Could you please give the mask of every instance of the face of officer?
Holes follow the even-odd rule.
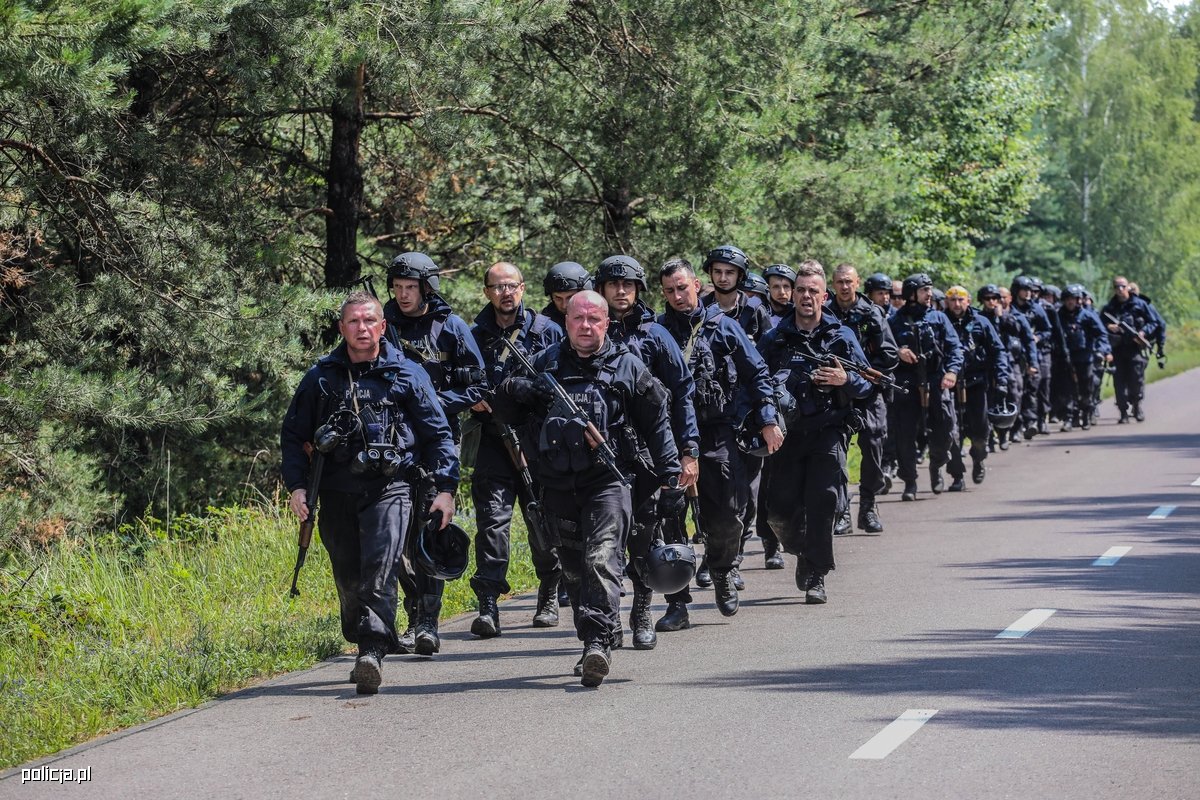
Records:
[[[948,292],[945,301],[947,312],[952,315],[955,319],[962,317],[970,304],[969,297],[964,293],[955,292],[953,293]]]
[[[828,289],[823,275],[798,275],[793,292],[793,301],[797,326],[803,329],[810,329],[820,322],[822,305]]]
[[[786,306],[791,302],[793,287],[792,283],[784,277],[777,275],[773,275],[768,278],[768,283],[771,300],[779,306]]]
[[[407,316],[420,316],[424,310],[426,303],[420,280],[405,278],[394,278],[391,287],[394,298],[402,313]]]
[[[1080,306],[1080,299],[1072,294],[1072,296],[1063,297],[1062,304],[1064,309],[1069,312],[1073,312]]]
[[[638,286],[636,282],[624,279],[605,280],[602,286],[603,296],[612,310],[616,312],[618,317],[622,317],[632,309],[637,299]]]
[[[860,282],[856,269],[850,268],[839,268],[834,275],[833,282],[836,299],[843,305],[848,305],[854,302]]]
[[[491,267],[485,275],[485,291],[491,304],[498,314],[502,316],[513,316],[522,302],[525,285],[521,273],[514,265],[504,262],[499,262]]]
[[[1001,287],[1000,290],[1000,307],[1006,310],[1011,306],[1012,298],[1011,293],[1008,289]]]
[[[932,307],[933,287],[929,286],[923,286],[916,289],[915,298],[917,304],[927,307]]]
[[[1113,284],[1114,296],[1123,302],[1128,301],[1131,295],[1131,289],[1129,281],[1121,275],[1114,279]]]
[[[609,322],[609,311],[607,303],[600,295],[593,291],[580,291],[569,301],[566,313],[566,325],[568,338],[573,349],[581,356],[586,357],[594,354],[602,347]]]
[[[709,275],[715,289],[721,294],[730,294],[737,290],[740,277],[740,270],[734,265],[722,262],[713,262],[709,268]]]
[[[673,273],[661,278],[662,291],[665,300],[673,310],[686,314],[691,314],[697,308],[700,289],[700,280],[685,270],[678,270]]]
[[[384,333],[385,325],[381,305],[373,299],[371,302],[346,306],[343,310],[342,317],[339,323],[339,330],[345,341],[349,358],[353,364],[372,360],[379,355],[380,341]]]
[[[997,295],[992,295],[984,297],[982,304],[985,311],[996,316],[1001,316],[1005,310],[1001,298]]]
[[[551,299],[557,311],[565,316],[568,302],[579,290],[569,290],[565,291],[557,291],[551,293]]]
[[[891,292],[887,289],[876,289],[869,293],[868,297],[872,303],[885,309],[890,305],[891,297]]]
[[[891,296],[891,304],[893,308],[898,309],[903,307],[905,303],[902,292],[902,280],[894,280],[892,285]]]

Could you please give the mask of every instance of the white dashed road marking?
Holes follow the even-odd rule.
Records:
[[[995,638],[1002,638],[1009,639],[1022,638],[1045,622],[1055,613],[1057,609],[1033,609],[996,636]]]
[[[1129,546],[1115,546],[1110,548],[1099,558],[1093,562],[1092,566],[1110,566],[1114,565],[1133,548]]]
[[[1200,486],[1200,478],[1199,476],[1196,480],[1191,483],[1191,486]]]
[[[1168,517],[1176,510],[1177,506],[1160,506],[1153,511],[1148,517],[1148,519],[1164,519]]]
[[[874,760],[883,759],[921,728],[938,711],[934,709],[909,709],[849,756],[853,759],[867,759]]]

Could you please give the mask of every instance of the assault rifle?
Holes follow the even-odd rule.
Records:
[[[544,550],[549,550],[551,545],[546,539],[544,521],[529,466],[515,429],[511,426],[496,421],[499,434],[511,461],[518,474],[524,494],[526,518],[531,534]]]
[[[1127,323],[1104,310],[1103,314],[1110,322],[1119,326],[1136,339],[1140,346],[1150,350],[1151,344],[1140,331],[1135,329]]]
[[[506,346],[531,379],[542,375],[550,385],[557,400],[563,404],[574,418],[583,424],[593,450],[604,465],[623,486],[631,488],[632,480],[623,474],[617,464],[615,453],[590,417],[574,400],[554,377],[548,373],[538,373],[527,356],[512,342],[512,341],[502,336],[499,341]]]
[[[704,529],[698,499],[698,489],[696,484],[691,484],[685,491],[685,495],[687,507],[691,511],[695,532],[693,539],[693,543],[702,543],[706,542],[707,536]],[[682,538],[682,543],[687,543],[686,529]]]
[[[310,478],[306,493],[306,504],[308,511],[308,516],[300,525],[298,535],[298,553],[291,585],[290,596],[295,597],[300,595],[297,583],[300,572],[305,563],[307,552],[310,545],[314,528],[318,503],[318,493],[324,465],[324,453],[314,449],[314,455],[310,473]]]
[[[796,351],[803,357],[812,362],[825,367],[833,367],[835,359],[847,371],[857,373],[869,382],[880,387],[893,390],[901,394],[907,394],[908,390],[896,382],[894,378],[873,368],[868,365],[828,354],[818,354],[814,352]]]

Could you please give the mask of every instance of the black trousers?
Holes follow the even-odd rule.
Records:
[[[861,454],[860,477],[860,508],[863,498],[874,498],[883,490],[885,483],[883,472],[884,456],[884,443],[888,433],[888,409],[881,392],[877,389],[869,406],[865,408],[864,427],[857,433],[857,443]]]
[[[939,469],[947,463],[951,446],[955,436],[955,416],[950,391],[930,386],[927,409],[922,409],[918,390],[913,386],[907,395],[897,395],[894,403],[896,427],[895,431],[898,465],[897,475],[906,482],[917,480],[917,466],[916,462],[918,434],[923,428],[928,431],[929,465],[932,470]]]
[[[547,524],[560,542],[559,552],[562,566],[562,576],[572,603],[577,636],[582,641],[610,645],[621,623],[619,618],[623,555],[632,523],[632,502],[629,490],[613,480],[589,492],[566,491],[545,487],[542,496]]]
[[[743,521],[748,500],[750,479],[743,455],[737,447],[733,428],[729,425],[700,425],[701,443],[700,471],[698,485],[699,504],[705,530],[707,563],[711,572],[722,575],[737,565],[744,526]]]
[[[472,479],[471,495],[475,508],[477,530],[475,540],[476,570],[469,583],[477,596],[496,596],[511,591],[507,578],[510,555],[510,530],[514,507],[519,501],[523,515],[529,498],[523,497],[520,480],[499,436],[485,427],[480,441],[475,470]],[[557,548],[545,546],[530,533],[529,543],[533,565],[541,583],[557,583],[562,573]],[[532,530],[526,515],[526,530]]]
[[[950,459],[947,470],[953,478],[963,478],[966,472],[962,454],[963,440],[969,438],[971,442],[969,453],[973,463],[983,462],[987,457],[987,442],[990,432],[990,425],[987,415],[988,394],[986,380],[965,388],[965,402],[960,405],[956,400],[956,410],[961,421],[959,435],[951,448]]]
[[[1089,418],[1093,410],[1094,373],[1093,362],[1089,355],[1084,359],[1069,362],[1065,367],[1071,383],[1064,419],[1080,423]]]
[[[398,579],[411,508],[409,484],[398,482],[374,491],[359,493],[321,491],[318,524],[321,541],[329,555],[339,601],[342,633],[345,640],[363,645],[377,642],[393,653],[399,648],[396,627]]]
[[[1115,399],[1118,407],[1123,414],[1132,406],[1139,406],[1144,396],[1144,374],[1149,358],[1144,351],[1134,348],[1122,348],[1114,351],[1114,379]]]
[[[757,534],[757,519],[759,515],[761,482],[765,459],[748,454],[741,453],[749,480],[749,490],[746,507],[743,516],[743,531],[736,563],[739,567],[743,559],[745,546],[748,540]]]
[[[1051,410],[1051,390],[1053,375],[1053,360],[1052,349],[1039,347],[1039,373],[1033,376],[1026,375],[1022,411],[1022,421],[1027,426],[1031,425],[1035,426],[1040,422],[1045,421]]]
[[[814,572],[823,573],[835,568],[833,549],[833,529],[841,498],[847,490],[846,456],[849,435],[842,427],[826,427],[813,432],[790,432],[782,447],[772,457],[772,466],[763,490],[767,496],[771,526],[784,550],[804,558]]]

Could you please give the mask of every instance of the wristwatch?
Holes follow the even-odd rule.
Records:
[[[694,459],[699,459],[699,447],[693,443],[682,449],[680,455],[693,458]]]

